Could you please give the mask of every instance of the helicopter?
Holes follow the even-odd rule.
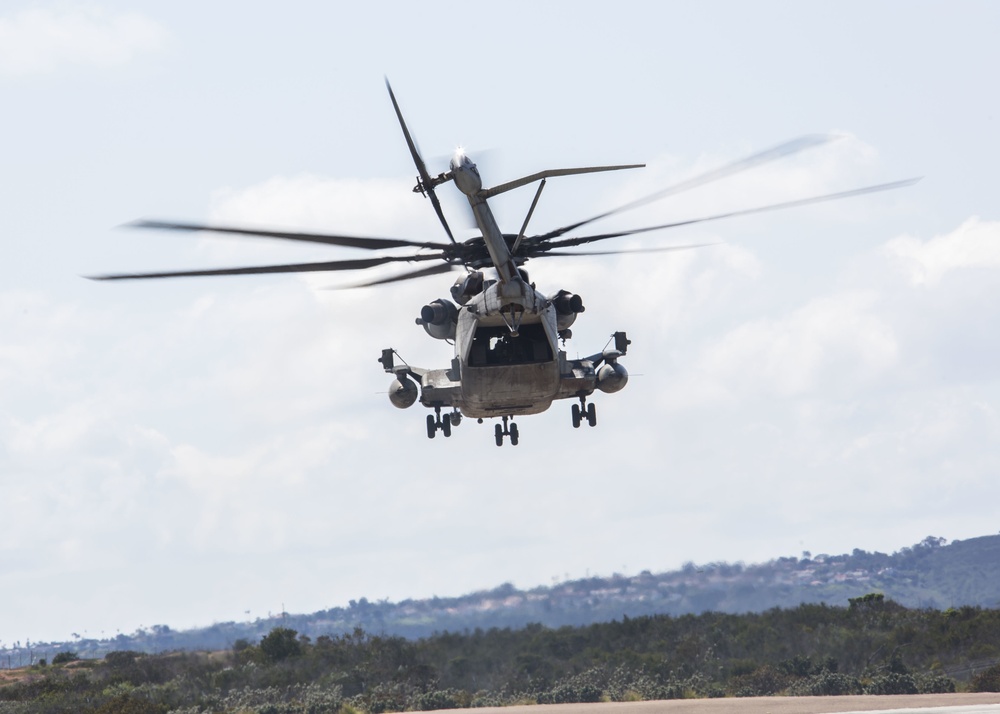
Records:
[[[495,444],[519,444],[520,434],[515,418],[545,412],[557,400],[571,399],[572,427],[598,425],[593,393],[617,393],[627,385],[630,376],[621,361],[631,343],[623,329],[613,332],[606,347],[584,358],[571,359],[564,348],[579,315],[585,311],[582,296],[563,288],[548,296],[537,289],[523,266],[528,260],[556,256],[596,256],[625,253],[674,251],[703,247],[699,244],[627,250],[569,251],[565,250],[614,238],[851,197],[910,185],[920,179],[910,179],[652,226],[580,236],[566,235],[595,222],[834,140],[835,135],[807,135],[702,174],[594,216],[543,233],[528,235],[528,228],[548,178],[643,168],[643,163],[543,170],[493,187],[485,187],[477,165],[461,148],[451,158],[448,170],[432,176],[418,150],[388,79],[385,86],[417,173],[413,192],[428,198],[450,242],[266,230],[150,220],[136,221],[127,225],[140,228],[273,238],[375,251],[405,248],[415,252],[335,261],[199,270],[99,275],[90,278],[104,281],[182,277],[362,270],[394,263],[431,262],[427,267],[349,286],[358,289],[463,270],[449,290],[450,298],[437,298],[422,306],[415,322],[430,336],[454,345],[451,363],[441,370],[409,366],[392,347],[383,349],[378,359],[384,372],[393,376],[388,393],[391,404],[403,410],[418,402],[433,412],[426,415],[426,437],[433,439],[439,431],[448,438],[464,418],[500,420],[494,425]],[[518,233],[503,233],[490,208],[489,198],[538,182],[532,201]],[[460,242],[455,239],[435,190],[452,182],[468,201],[479,235]]]

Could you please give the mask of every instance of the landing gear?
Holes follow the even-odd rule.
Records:
[[[511,445],[516,446],[519,441],[519,433],[517,425],[511,421],[508,426],[509,416],[502,416],[503,424],[495,424],[495,442],[498,447],[503,445],[505,436],[509,436]]]
[[[581,403],[572,405],[572,422],[574,428],[580,428],[583,419],[587,420],[589,426],[593,427],[597,426],[596,406],[594,403],[586,404],[586,396],[580,396]]]
[[[461,419],[460,413],[456,410],[452,413],[446,413],[442,418],[440,406],[435,406],[435,414],[429,414],[426,420],[428,438],[434,438],[439,429],[446,438],[451,436],[451,431],[453,424],[457,426]]]

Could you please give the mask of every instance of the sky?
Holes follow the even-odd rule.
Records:
[[[672,570],[687,562],[762,562],[779,556],[901,549],[931,535],[957,540],[1000,532],[1000,206],[1000,99],[994,88],[1000,6],[991,2],[694,2],[320,3],[8,0],[0,8],[0,242],[0,645],[126,634],[161,623],[177,629],[346,605],[351,600],[459,595],[509,582],[524,589],[590,575]],[[390,346],[412,365],[444,367],[452,350],[413,324],[423,304],[448,294],[448,275],[362,290],[332,290],[351,278],[317,274],[98,283],[86,275],[361,257],[350,249],[122,228],[136,218],[190,221],[445,241],[429,202],[411,192],[415,173],[383,83],[387,76],[433,174],[460,145],[477,161],[488,186],[547,168],[645,162],[644,170],[551,179],[531,222],[537,232],[565,225],[800,135],[833,133],[838,139],[772,164],[594,224],[603,231],[657,224],[918,176],[920,183],[898,191],[621,239],[623,249],[713,242],[698,250],[534,261],[527,266],[542,293],[570,289],[587,304],[566,347],[571,358],[599,352],[617,329],[628,332],[630,384],[619,394],[595,396],[600,426],[572,429],[569,400],[519,422],[520,445],[496,448],[491,425],[465,420],[449,438],[426,439],[423,408],[395,409],[384,394],[391,381],[375,359]],[[490,200],[503,229],[517,231],[534,195],[528,187]],[[449,184],[438,191],[460,238],[470,237],[467,207]]]

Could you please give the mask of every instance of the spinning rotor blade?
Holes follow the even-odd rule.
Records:
[[[674,185],[657,192],[592,217],[536,237],[539,240],[550,240],[582,226],[606,217],[627,211],[697,187],[747,170],[833,140],[840,137],[833,135],[806,135],[700,175]]]
[[[705,217],[641,228],[603,234],[550,241],[536,245],[529,246],[528,253],[533,256],[548,255],[548,250],[553,248],[570,247],[607,239],[672,228],[722,219],[814,204],[909,186],[918,182],[920,177],[855,189],[847,191],[824,195],[724,213]]]
[[[488,198],[537,181],[552,177],[622,170],[645,167],[645,164],[631,164],[627,165],[619,165],[586,167],[563,169],[552,169],[543,171],[490,188],[479,191],[478,195],[482,198]]]
[[[435,180],[430,176],[408,129],[406,125],[387,77],[385,81],[398,121],[401,127],[408,147],[418,172],[421,187],[429,198],[440,221],[452,243],[456,243],[455,239],[445,218],[443,210],[434,190]]]
[[[447,244],[386,238],[347,236],[341,235],[274,231],[194,224],[167,222],[151,220],[140,220],[125,224],[127,227],[194,232],[207,232],[242,235],[326,244],[370,250],[376,250],[400,247],[414,247],[436,249],[446,248]]]
[[[416,271],[364,283],[332,288],[330,289],[350,289],[368,287],[424,277],[446,273],[462,266],[446,263],[439,265],[433,266]]]
[[[566,252],[547,252],[540,255],[546,257],[563,257],[586,256],[595,256],[629,254],[670,252],[693,249],[717,245],[722,245],[721,241],[709,243],[691,244],[653,248],[596,251]]]
[[[396,262],[411,262],[443,259],[443,255],[433,254],[408,256],[386,256],[368,259],[333,261],[294,264],[232,268],[128,274],[114,274],[98,276],[89,276],[89,279],[102,281],[188,277],[281,273],[321,272],[364,269]],[[448,270],[452,267],[447,265]]]

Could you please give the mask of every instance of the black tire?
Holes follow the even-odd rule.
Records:
[[[495,437],[496,445],[499,447],[503,445],[503,440],[504,436],[502,426],[499,424],[495,424]]]
[[[429,414],[426,419],[427,425],[427,434],[428,438],[433,439],[435,436],[436,429],[437,429],[434,416]]]
[[[597,423],[596,406],[593,402],[588,405],[587,410],[587,419],[590,427],[596,427]]]
[[[511,423],[509,427],[509,431],[510,441],[513,446],[518,445],[519,437],[518,427],[515,423]]]
[[[443,433],[446,438],[451,436],[451,429],[452,425],[451,420],[451,414],[445,414],[442,420],[441,429]]]
[[[581,424],[581,413],[580,406],[576,404],[572,404],[572,422],[574,428],[579,428]]]

